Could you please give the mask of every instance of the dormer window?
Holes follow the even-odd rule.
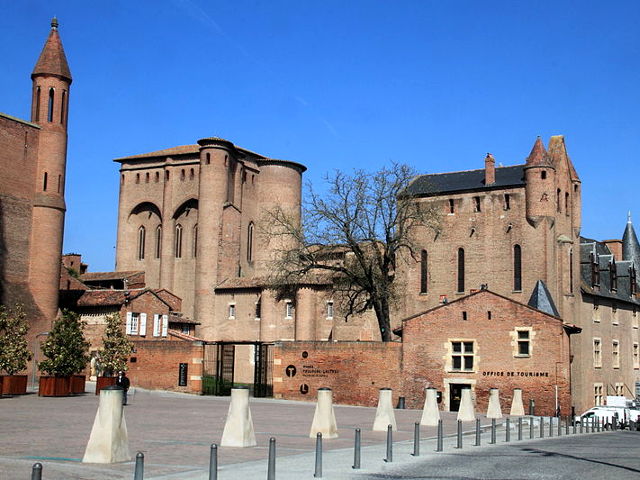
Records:
[[[617,274],[615,261],[611,261],[609,265],[610,269],[611,287],[611,291],[617,291]]]

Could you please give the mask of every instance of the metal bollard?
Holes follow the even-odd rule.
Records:
[[[405,403],[405,398],[404,396],[400,396],[398,399],[397,409],[404,409],[406,408]]]
[[[217,444],[213,443],[210,448],[210,457],[209,476],[209,480],[218,480],[218,467],[217,448]]]
[[[415,422],[414,427],[414,439],[413,456],[419,456],[420,454],[420,424],[419,422]]]
[[[555,417],[549,417],[549,431],[548,436],[551,438],[553,435],[553,418]]]
[[[574,416],[572,424],[572,433],[575,434],[577,433],[577,424]]]
[[[436,451],[438,452],[442,452],[443,450],[443,430],[442,419],[438,420],[437,431],[437,438]]]
[[[523,422],[522,417],[519,417],[518,420],[518,441],[521,441],[523,437],[522,431],[523,427]]]
[[[318,431],[316,438],[315,464],[314,478],[322,478],[322,433]]]
[[[496,422],[495,418],[493,418],[491,424],[491,435],[490,444],[495,444],[496,442]]]
[[[529,417],[529,438],[532,439],[534,438],[534,417]]]
[[[580,424],[579,433],[582,434],[583,432],[583,425],[585,421],[586,420],[582,418],[580,422]]]
[[[385,462],[390,463],[393,461],[392,442],[393,444],[392,435],[392,428],[393,428],[391,424],[389,424],[387,430],[386,456],[384,460]]]
[[[136,455],[135,469],[134,474],[134,480],[143,480],[144,474],[144,455],[142,452],[138,452]]]
[[[558,417],[557,420],[558,421],[557,426],[557,436],[561,436],[562,432],[562,426],[561,417]]]
[[[590,419],[585,419],[585,433],[589,433]]]
[[[544,417],[539,417],[540,425],[540,437],[538,438],[544,438]]]
[[[456,448],[458,449],[462,449],[462,421],[458,419],[457,424],[457,434],[456,439],[457,437],[456,444]]]
[[[565,428],[565,435],[569,435],[570,433],[570,424],[569,417],[566,417]]]
[[[361,469],[361,432],[360,428],[356,428],[355,431],[354,457],[354,462],[351,469]]]
[[[508,417],[505,421],[505,442],[510,442],[510,420]]]
[[[480,419],[476,417],[475,428],[475,446],[480,446],[481,444],[481,440],[480,423]]]
[[[276,476],[276,439],[272,436],[269,441],[269,448],[268,465],[267,480],[275,480]]]
[[[38,462],[33,465],[32,469],[31,480],[41,480],[42,478],[42,470],[43,468],[41,463]]]

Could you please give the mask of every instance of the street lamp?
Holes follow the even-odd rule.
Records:
[[[43,336],[48,336],[50,332],[46,331],[48,332],[42,332],[37,334],[34,338],[34,359],[33,363],[32,382],[32,387],[35,388],[36,382],[37,366],[38,352],[40,349],[37,341],[38,337]]]

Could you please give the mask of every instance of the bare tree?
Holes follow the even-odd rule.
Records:
[[[415,259],[416,246],[414,242],[418,227],[437,228],[438,216],[432,207],[427,207],[403,193],[411,180],[416,174],[408,165],[394,163],[375,172],[357,170],[350,174],[339,171],[325,177],[327,188],[326,193],[319,193],[310,186],[303,205],[303,220],[301,226],[290,213],[279,209],[267,211],[260,230],[270,238],[280,240],[271,244],[285,245],[275,256],[271,269],[271,284],[280,289],[292,289],[301,284],[313,274],[324,274],[330,279],[346,317],[364,312],[370,308],[374,309],[383,342],[391,340],[390,309],[398,294],[395,281],[396,265],[402,251]]]

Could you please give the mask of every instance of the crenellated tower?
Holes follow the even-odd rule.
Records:
[[[67,147],[67,130],[69,95],[72,79],[58,30],[58,23],[55,17],[51,23],[51,31],[31,75],[33,86],[31,121],[40,127],[34,195],[29,278],[34,298],[47,319],[53,319],[57,312],[60,262],[66,206],[64,197]]]

